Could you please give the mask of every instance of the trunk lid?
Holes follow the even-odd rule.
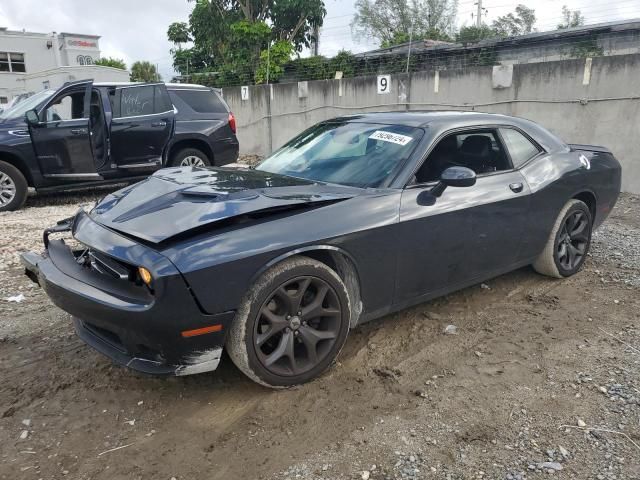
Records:
[[[90,214],[95,221],[111,229],[151,243],[165,242],[175,237],[237,222],[249,222],[257,217],[263,220],[265,216],[301,212],[306,209],[349,199],[361,193],[359,188],[326,184],[249,169],[184,167],[160,170],[144,181],[110,194],[97,204]]]

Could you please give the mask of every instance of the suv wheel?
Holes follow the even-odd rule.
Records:
[[[21,208],[27,198],[28,186],[25,178],[19,170],[12,165],[0,160],[0,211],[12,211]]]
[[[210,166],[211,162],[207,155],[199,149],[193,148],[186,148],[177,152],[173,157],[171,161],[171,166],[178,167],[201,167]]]

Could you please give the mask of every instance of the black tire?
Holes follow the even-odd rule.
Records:
[[[546,245],[543,251],[533,264],[534,269],[541,274],[557,278],[565,278],[573,275],[580,270],[586,259],[590,246],[592,231],[592,217],[591,212],[586,204],[580,200],[572,199],[561,210],[553,227]]]
[[[19,209],[23,206],[26,200],[28,192],[28,185],[26,180],[22,173],[14,166],[6,162],[0,161],[0,211],[11,211]]]
[[[242,372],[259,384],[273,388],[284,388],[304,383],[317,377],[333,363],[345,343],[349,331],[351,306],[348,292],[343,282],[336,272],[321,262],[305,257],[293,257],[276,265],[264,273],[250,289],[241,304],[227,336],[226,349],[231,359]],[[288,312],[292,308],[300,312]]]
[[[212,161],[205,153],[198,149],[194,148],[185,148],[176,152],[171,158],[170,165],[174,167],[187,166],[212,166]],[[196,159],[202,162],[202,164],[194,163]]]

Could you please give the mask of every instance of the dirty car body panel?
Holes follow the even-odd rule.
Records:
[[[390,166],[375,184],[336,183],[269,171],[269,159],[255,169],[185,167],[160,170],[146,180],[108,195],[89,212],[80,212],[56,230],[67,230],[81,246],[72,249],[62,240],[48,240],[53,233],[46,233],[44,254],[27,253],[22,258],[29,276],[44,288],[55,304],[71,314],[82,339],[119,363],[147,373],[184,374],[216,369],[235,312],[261,274],[282,260],[295,255],[310,256],[333,266],[346,265],[352,274],[353,311],[352,324],[361,323],[532,263],[543,249],[559,211],[572,198],[584,199],[592,210],[595,226],[603,222],[618,198],[621,170],[618,162],[606,148],[577,145],[569,146],[533,122],[508,116],[462,112],[433,112],[429,113],[387,113],[356,115],[327,121],[313,128],[331,129],[333,125],[375,125],[373,134],[366,130],[366,149],[370,148],[372,139],[413,145],[406,157]],[[422,166],[427,165],[440,143],[457,135],[464,146],[466,136],[491,138],[482,141],[503,158],[503,167],[482,171],[470,188],[449,187],[437,197],[432,194],[440,182],[420,179]],[[538,149],[528,159],[517,163],[517,149],[508,150],[505,138],[514,129]],[[154,280],[150,287],[140,282],[137,267],[147,268]],[[392,126],[406,129],[412,136],[383,137]],[[190,336],[188,332],[216,325],[216,330],[204,335]],[[305,142],[305,132],[291,142]],[[371,147],[385,150],[387,143]]]

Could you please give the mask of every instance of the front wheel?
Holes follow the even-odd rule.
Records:
[[[254,381],[268,387],[279,388],[292,386],[306,382],[318,376],[332,364],[346,341],[350,320],[350,299],[345,285],[337,273],[323,263],[304,257],[293,257],[271,268],[254,284],[240,306],[227,337],[226,347],[230,357],[239,369]]]
[[[0,161],[0,211],[13,211],[21,208],[26,200],[28,191],[28,185],[26,180],[22,173],[14,166],[6,162]]]
[[[171,166],[178,167],[203,167],[210,166],[211,162],[208,156],[200,150],[195,148],[185,148],[175,153],[171,159]]]
[[[557,278],[564,278],[573,275],[579,271],[586,259],[590,246],[592,230],[592,215],[587,205],[579,200],[571,199],[560,212],[552,230],[544,250],[532,265],[538,273]]]

